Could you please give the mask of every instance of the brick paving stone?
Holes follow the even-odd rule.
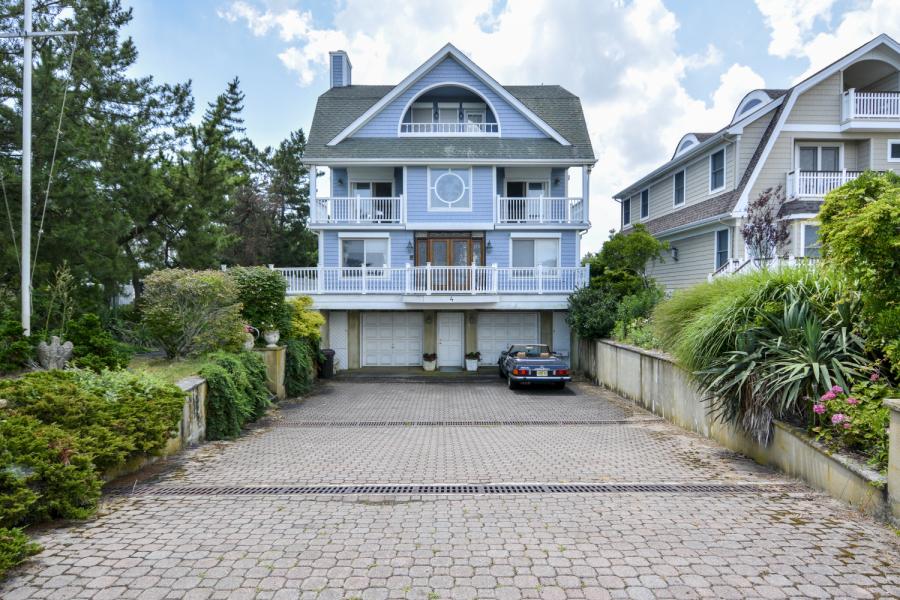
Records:
[[[15,570],[0,590],[0,598],[15,600],[42,598],[240,599],[529,598],[679,598],[896,597],[900,591],[900,555],[896,536],[887,528],[812,490],[773,490],[756,493],[649,493],[414,496],[142,496],[111,500],[96,519],[37,533],[45,551]],[[233,442],[213,443],[187,453],[178,466],[149,485],[178,485],[505,482],[785,482],[789,480],[670,424],[649,420],[648,414],[598,388],[575,384],[566,392],[510,392],[500,385],[336,383],[327,384],[308,400],[283,407],[277,417],[289,421],[626,419],[626,423],[600,425],[453,427],[263,427]]]

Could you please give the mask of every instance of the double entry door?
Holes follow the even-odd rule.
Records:
[[[471,265],[474,263],[479,266],[484,264],[484,238],[471,236],[470,234],[450,235],[431,234],[427,237],[416,239],[416,266],[424,266],[430,263],[433,268],[431,274],[431,289],[441,291],[459,291],[470,290],[473,283],[472,274]],[[423,281],[424,286],[429,283]]]

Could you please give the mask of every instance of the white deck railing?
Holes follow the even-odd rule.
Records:
[[[275,269],[283,274],[287,282],[289,295],[345,294],[402,294],[409,295],[458,294],[484,295],[507,294],[568,294],[587,284],[589,279],[589,267],[561,267],[503,268],[496,266],[408,266],[402,267],[331,267],[283,268]]]
[[[785,267],[793,267],[802,264],[815,264],[818,259],[814,257],[783,256],[782,257],[763,259],[741,259],[731,258],[724,264],[715,271],[709,274],[707,280],[711,282],[718,277],[734,275],[741,273],[747,273],[763,269],[779,269]]]
[[[507,224],[560,223],[584,223],[584,205],[582,197],[498,197],[498,222]]]
[[[401,123],[400,130],[400,134],[471,134],[475,135],[490,134],[495,134],[499,132],[499,127],[498,123],[472,123],[468,122],[436,123],[422,123],[412,122],[410,123]]]
[[[842,94],[842,116],[844,121],[855,119],[900,119],[900,92],[860,92],[852,88]]]
[[[789,197],[823,197],[829,192],[859,177],[864,171],[792,171],[787,174],[787,189]]]
[[[312,203],[311,222],[315,224],[362,224],[366,223],[377,224],[397,224],[402,223],[403,215],[403,197],[358,197],[319,197]]]

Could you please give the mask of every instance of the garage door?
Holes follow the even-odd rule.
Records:
[[[421,364],[423,349],[423,317],[421,312],[364,312],[362,316],[362,366],[412,366]]]
[[[478,317],[478,329],[477,342],[482,364],[495,364],[499,357],[500,353],[513,343],[538,343],[540,339],[538,314],[530,312],[481,312]]]

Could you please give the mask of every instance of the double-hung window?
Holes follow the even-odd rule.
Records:
[[[837,172],[841,170],[840,150],[840,146],[818,146],[804,145],[799,147],[798,151],[799,169],[802,172]]]
[[[471,188],[471,169],[449,168],[430,168],[429,173],[429,193],[428,210],[433,211],[470,211],[472,207]]]
[[[709,162],[709,193],[721,190],[725,187],[725,149],[723,148],[710,155]]]
[[[640,215],[641,219],[645,219],[649,217],[649,190],[643,190],[640,194]]]
[[[512,244],[511,267],[519,269],[528,269],[540,266],[546,269],[551,269],[559,266],[559,238],[527,238],[519,239],[513,238]]]
[[[623,226],[630,224],[631,220],[631,197],[625,198],[622,203],[622,212]]]
[[[341,265],[344,269],[343,276],[355,276],[361,274],[362,267],[366,267],[366,275],[372,275],[379,276],[383,273],[382,268],[389,266],[389,238],[354,238],[352,239],[341,239]]]
[[[674,174],[674,205],[679,206],[683,204],[685,200],[686,191],[685,176],[685,171],[683,170]]]
[[[819,258],[820,254],[820,246],[818,237],[819,227],[817,224],[803,224],[803,256],[813,258]]]
[[[717,270],[725,265],[728,261],[730,252],[729,235],[729,229],[723,229],[715,232],[715,266]]]
[[[900,140],[896,139],[888,140],[888,145],[887,162],[900,162]]]

